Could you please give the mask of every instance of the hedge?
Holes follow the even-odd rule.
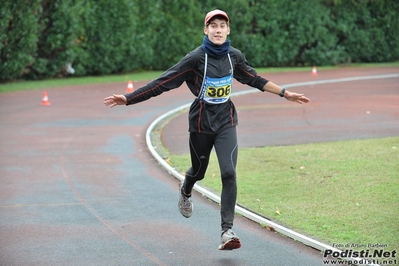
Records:
[[[203,18],[208,11],[217,8],[225,10],[230,16],[231,33],[229,37],[233,46],[241,50],[253,67],[264,67],[321,65],[334,65],[343,63],[386,62],[399,60],[399,1],[391,0],[309,0],[305,1],[283,0],[219,0],[217,5],[211,0],[198,1],[192,0],[183,1],[175,0],[117,0],[113,1],[101,0],[7,0],[0,7],[0,82],[23,79],[42,79],[54,77],[97,75],[124,73],[141,70],[162,70],[168,68],[190,51],[201,44],[203,36]],[[75,72],[66,66],[69,62]]]

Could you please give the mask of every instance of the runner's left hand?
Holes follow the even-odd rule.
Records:
[[[306,103],[310,102],[310,100],[302,94],[297,93],[293,92],[285,91],[284,95],[284,99],[285,98],[290,101],[296,102],[300,104]]]

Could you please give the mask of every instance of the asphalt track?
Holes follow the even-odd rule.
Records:
[[[0,94],[0,141],[0,265],[286,265],[324,265],[320,252],[265,229],[243,217],[236,216],[234,230],[242,240],[243,248],[232,251],[219,251],[220,221],[219,206],[199,195],[192,196],[195,206],[194,215],[189,219],[182,217],[177,209],[178,181],[167,174],[152,157],[146,147],[145,132],[150,123],[165,112],[191,101],[193,97],[185,86],[135,106],[109,109],[102,104],[103,98],[113,93],[125,93],[126,83],[66,87],[48,90],[50,106],[40,106],[42,90]],[[309,105],[297,105],[270,94],[253,94],[237,97],[233,100],[239,111],[239,146],[289,145],[295,143],[319,142],[358,138],[373,138],[399,135],[399,77],[393,78],[362,80],[331,84],[298,87],[292,90],[305,93],[312,101]],[[267,78],[279,84],[347,77],[399,74],[399,68],[346,68],[320,72],[316,77],[307,72],[266,74]],[[182,115],[168,123],[162,135],[165,143],[173,152],[187,152],[187,123]],[[236,84],[235,91],[245,90],[249,88]],[[135,83],[136,88],[144,83]]]

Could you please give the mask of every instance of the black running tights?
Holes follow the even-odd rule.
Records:
[[[222,230],[224,230],[232,228],[233,224],[237,194],[236,173],[236,168],[238,151],[236,127],[227,127],[218,133],[214,134],[190,133],[189,141],[192,166],[186,171],[184,186],[184,192],[186,195],[190,195],[193,187],[196,182],[204,178],[206,170],[208,166],[210,154],[213,147],[215,147],[215,149],[220,168],[222,184],[221,203],[221,224]]]

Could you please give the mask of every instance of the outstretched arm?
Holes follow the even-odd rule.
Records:
[[[110,106],[111,108],[117,105],[126,105],[127,101],[126,97],[123,95],[117,95],[113,94],[112,96],[107,96],[109,97],[104,98],[104,103],[106,106]]]
[[[279,94],[282,93],[282,97],[286,98],[287,100],[299,103],[299,104],[308,103],[310,100],[302,94],[291,92],[282,88],[274,83],[270,81],[264,85],[263,90],[268,92],[273,93],[277,95],[281,95]]]

